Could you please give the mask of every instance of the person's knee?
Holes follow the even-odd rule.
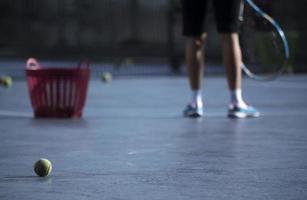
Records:
[[[193,46],[197,48],[203,48],[204,45],[207,37],[207,34],[205,33],[199,36],[194,36],[188,37],[187,42],[188,40],[188,44]]]
[[[223,40],[226,41],[236,40],[239,36],[238,33],[234,32],[229,32],[231,33],[221,33]]]

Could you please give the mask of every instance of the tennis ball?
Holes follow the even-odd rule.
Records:
[[[112,81],[112,74],[108,72],[103,72],[101,75],[101,79],[102,81],[107,83]]]
[[[48,159],[42,158],[38,160],[34,165],[34,170],[37,175],[41,177],[45,177],[49,175],[50,174],[52,170],[52,166],[51,162]]]
[[[1,76],[0,79],[0,84],[7,88],[12,86],[12,84],[13,82],[11,77],[9,76]]]

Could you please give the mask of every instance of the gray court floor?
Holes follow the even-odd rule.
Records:
[[[252,200],[269,199],[284,200],[288,199],[303,200],[307,198],[307,76],[287,76],[272,82],[257,82],[244,78],[244,97],[261,111],[262,117],[255,119],[240,120],[228,119],[226,115],[228,96],[224,77],[209,77],[204,81],[205,113],[204,119],[191,119],[183,118],[181,112],[190,96],[185,77],[163,77],[123,78],[116,79],[110,84],[105,84],[96,79],[91,80],[83,119],[64,120],[33,119],[26,82],[22,80],[16,81],[11,89],[0,88],[0,199],[7,200],[25,199],[38,200],[44,199],[77,200],[85,199],[162,200],[170,199],[179,200],[209,199],[242,200]],[[53,173],[47,178],[38,178],[33,171],[33,163],[41,157],[48,158],[53,164]]]

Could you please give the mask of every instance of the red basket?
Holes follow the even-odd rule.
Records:
[[[26,71],[31,102],[34,112],[34,116],[38,118],[78,118],[82,117],[82,111],[85,104],[90,72],[88,61],[81,61],[77,68],[42,68],[34,58],[30,58],[27,62]]]

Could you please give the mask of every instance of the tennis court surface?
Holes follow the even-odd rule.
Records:
[[[244,200],[276,199],[281,200],[288,199],[307,200],[307,76],[286,76],[272,82],[257,82],[247,79],[243,81],[243,93],[247,100],[261,111],[262,116],[256,119],[236,120],[226,118],[228,97],[226,82],[223,76],[207,77],[204,82],[205,116],[201,119],[188,119],[182,117],[182,110],[190,96],[186,77],[164,76],[147,77],[115,77],[112,83],[105,84],[95,77],[91,79],[83,118],[70,120],[48,119],[33,119],[26,83],[24,79],[16,80],[10,89],[0,88],[0,199],[7,200],[23,199],[40,200],[60,199],[65,200],[93,199],[154,200],[170,199],[179,200],[207,199]],[[50,159],[54,169],[48,178],[38,178],[33,171],[33,163],[41,157]]]

